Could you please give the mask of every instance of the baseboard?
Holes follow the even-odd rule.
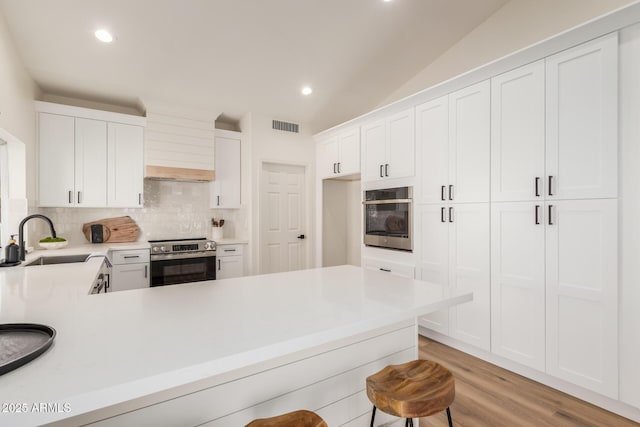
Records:
[[[473,346],[444,335],[419,325],[418,331],[420,335],[429,338],[500,367],[580,399],[636,422],[640,422],[640,409],[624,403],[620,401],[609,398],[528,367],[522,365]]]

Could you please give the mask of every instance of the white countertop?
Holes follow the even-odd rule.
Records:
[[[404,320],[448,306],[440,296],[440,289],[427,283],[392,276],[351,266],[326,268],[93,295],[86,294],[100,266],[100,260],[91,260],[86,263],[0,269],[0,323],[43,323],[58,330],[54,345],[36,360],[0,377],[0,402],[32,403],[41,402],[63,402],[70,404],[73,415],[97,410],[166,389],[186,384]],[[0,413],[0,424],[9,419],[12,425],[32,425],[63,418],[70,414],[58,413],[9,415]],[[471,300],[471,293],[453,298],[457,303]]]

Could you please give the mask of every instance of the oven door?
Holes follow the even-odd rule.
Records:
[[[412,251],[412,208],[410,199],[397,199],[395,200],[372,200],[363,202],[364,206],[364,245],[372,246]]]
[[[215,280],[215,266],[216,258],[215,253],[207,252],[201,253],[177,254],[156,255],[152,256],[151,263],[151,287],[210,280]]]

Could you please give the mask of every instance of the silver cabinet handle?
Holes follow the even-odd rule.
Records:
[[[73,203],[73,191],[70,190],[68,193],[68,203],[71,204]]]

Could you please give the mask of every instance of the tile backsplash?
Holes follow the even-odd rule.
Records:
[[[211,237],[210,221],[212,217],[225,219],[224,238],[235,238],[248,240],[249,223],[248,218],[248,210],[245,205],[240,209],[209,209],[209,183],[145,180],[144,187],[144,208],[37,208],[36,212],[46,215],[53,221],[57,234],[65,238],[73,245],[88,243],[82,232],[82,225],[88,222],[108,218],[129,215],[141,229],[139,240],[174,238]],[[30,226],[30,245],[34,245],[39,239],[50,234],[45,222],[32,220]]]

